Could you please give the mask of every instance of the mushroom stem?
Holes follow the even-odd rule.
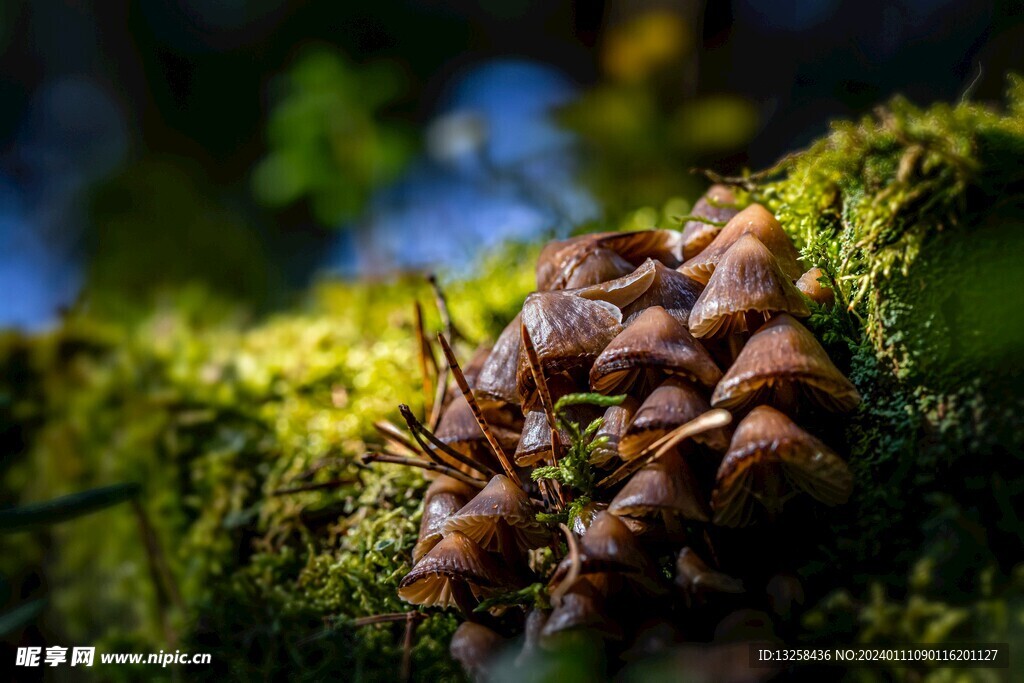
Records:
[[[397,426],[390,422],[385,420],[381,420],[374,423],[374,428],[387,440],[402,447],[410,452],[411,454],[420,455],[421,451],[419,447],[407,438],[407,437]]]
[[[416,335],[418,350],[418,357],[422,383],[424,406],[424,415],[431,415],[433,395],[428,367],[428,356],[432,358],[433,354],[425,334],[422,307],[418,301],[414,301],[414,315]]]
[[[456,469],[429,461],[403,456],[381,453],[365,453],[360,459],[363,464],[376,462],[396,464],[419,468],[444,474],[476,488],[482,489],[486,484],[486,482],[466,474]]]
[[[570,566],[569,570],[565,577],[551,593],[550,597],[553,605],[557,606],[569,589],[579,576],[581,565],[581,560],[577,541],[574,535],[566,525],[560,523],[559,527],[566,539]]]
[[[407,423],[414,438],[430,459],[439,465],[447,466],[439,457],[435,449],[439,450],[455,460],[485,475],[492,476],[498,473],[484,463],[476,462],[456,450],[439,439],[429,430],[417,420],[408,405],[403,404],[399,406],[400,412]],[[435,448],[428,446],[423,440],[425,437]]]
[[[469,404],[476,420],[487,441],[509,479],[522,489],[522,483],[518,475],[498,442],[485,418],[448,341],[443,334],[438,333],[438,338],[450,369],[463,395]]]
[[[485,621],[485,617],[479,613],[474,612],[479,603],[474,597],[471,590],[467,584],[461,581],[451,581],[450,585],[453,598],[466,620],[480,623]]]
[[[723,427],[729,424],[732,418],[730,413],[721,409],[713,409],[694,419],[676,428],[645,448],[637,457],[622,465],[598,483],[598,488],[603,488],[611,486],[621,481],[647,464],[656,460],[682,441],[707,431]]]

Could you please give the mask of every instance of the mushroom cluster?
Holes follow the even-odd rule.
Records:
[[[460,609],[466,620],[452,638],[451,652],[473,675],[484,674],[495,653],[518,641],[527,653],[585,632],[604,638],[612,663],[693,640],[724,643],[773,637],[775,624],[789,617],[803,590],[797,576],[770,558],[755,561],[728,548],[751,533],[770,534],[798,498],[803,510],[844,503],[851,493],[852,475],[836,451],[796,423],[855,409],[860,395],[798,319],[809,316],[812,305],[831,305],[831,293],[815,269],[804,272],[793,244],[772,214],[757,203],[739,210],[729,189],[715,185],[694,209],[698,216],[682,229],[593,234],[547,244],[537,263],[537,289],[491,347],[484,347],[462,368],[443,334],[438,338],[448,362],[440,375],[433,424],[425,425],[402,406],[412,440],[391,425],[380,426],[390,448],[367,459],[408,464],[431,470],[413,568],[400,582],[399,597],[416,606]],[[432,357],[430,343],[421,335],[424,352]],[[446,387],[448,373],[459,389]]]

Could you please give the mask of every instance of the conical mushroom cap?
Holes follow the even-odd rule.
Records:
[[[549,616],[541,633],[542,639],[548,640],[557,635],[573,629],[589,629],[608,637],[617,639],[622,637],[622,627],[609,615],[605,597],[600,590],[591,583],[589,576],[580,576]]]
[[[400,598],[413,604],[428,606],[448,607],[456,605],[453,583],[467,586],[477,595],[514,585],[514,579],[508,571],[474,542],[463,534],[455,532],[446,536],[424,556],[400,582],[398,593]]]
[[[735,197],[732,191],[728,186],[715,184],[695,203],[691,215],[704,217],[719,223],[726,222],[732,219],[739,211],[735,206]],[[722,226],[717,226],[697,220],[690,220],[685,223],[682,230],[683,256],[685,260],[691,259],[705,249],[722,230]]]
[[[434,496],[443,493],[452,494],[467,501],[475,495],[479,489],[473,487],[461,481],[445,475],[439,475],[432,482],[424,494],[423,499],[425,505],[429,503]]]
[[[532,410],[526,415],[522,434],[515,455],[515,462],[517,466],[527,466],[535,464],[551,453],[551,432],[546,413],[542,410]],[[569,421],[577,424],[584,428],[600,415],[599,411],[594,406],[586,405],[569,406],[565,411],[565,418]],[[560,443],[564,445],[571,443],[571,435],[561,428],[558,430]],[[553,394],[553,400],[557,400],[557,396]]]
[[[649,571],[650,562],[633,534],[624,523],[611,513],[604,511],[596,515],[580,541],[581,574],[610,571],[638,574],[644,574]],[[552,579],[552,585],[557,584],[569,569],[570,558],[566,557],[559,565]]]
[[[715,389],[711,402],[713,407],[739,411],[762,402],[785,408],[797,394],[805,394],[814,402],[826,409],[835,412],[847,412],[854,409],[860,402],[860,396],[856,389],[835,366],[819,343],[809,331],[788,314],[782,314],[770,320],[752,336]]]
[[[465,621],[456,629],[450,640],[449,651],[453,659],[458,662],[469,675],[474,678],[485,674],[503,648],[505,643],[504,638],[490,628],[471,621]]]
[[[484,489],[444,523],[442,532],[446,536],[455,533],[463,533],[485,549],[506,553],[514,551],[512,547],[503,547],[507,543],[513,543],[520,549],[534,548],[548,540],[548,534],[542,525],[536,521],[536,512],[524,491],[509,480],[504,474],[494,476]]]
[[[821,282],[824,273],[820,267],[814,267],[805,272],[796,282],[797,289],[815,303],[824,306],[831,306],[834,302],[834,293],[832,289]]]
[[[436,434],[439,440],[473,460],[494,469],[498,469],[498,464],[491,448],[465,397],[460,394],[452,400],[444,410]],[[499,443],[506,452],[514,450],[519,439],[519,434],[500,425],[490,425]],[[445,453],[438,451],[438,455],[452,466],[463,471],[467,469],[465,465],[449,458]]]
[[[631,304],[643,295],[652,285],[656,281],[658,262],[648,259],[633,271],[621,277],[594,285],[566,291],[567,292],[586,299],[609,303],[621,309]]]
[[[632,397],[628,396],[621,404],[610,406],[606,409],[601,426],[595,434],[595,440],[602,439],[602,443],[594,448],[591,454],[591,463],[600,466],[615,458],[619,457],[619,449],[620,441],[635,413],[639,406],[638,402]]]
[[[418,561],[442,539],[442,528],[445,522],[467,503],[469,498],[449,492],[439,492],[425,500],[417,543],[414,547],[412,555],[414,563]]]
[[[689,378],[710,389],[721,379],[721,372],[710,355],[682,324],[658,305],[647,309],[623,331],[610,341],[595,361],[590,373],[591,386],[595,391],[610,394],[626,389],[632,384],[639,370],[654,369]]]
[[[610,249],[598,247],[587,249],[579,249],[577,254],[567,262],[557,276],[549,289],[554,290],[581,288],[613,280],[626,275],[634,271],[635,266]]]
[[[806,317],[811,313],[799,291],[783,272],[774,256],[755,235],[748,233],[740,237],[726,252],[712,274],[710,280],[693,307],[689,317],[689,328],[695,337],[717,337],[747,331],[748,316],[753,313],[759,327],[769,315],[784,312],[799,317]]]
[[[619,442],[619,453],[624,460],[630,460],[636,457],[648,446],[677,427],[698,417],[711,410],[711,406],[701,393],[689,382],[678,378],[670,377],[657,387],[640,406]],[[728,447],[730,434],[727,427],[708,431],[694,436],[693,440],[716,452],[724,452]]]
[[[676,451],[671,451],[645,466],[633,475],[611,502],[608,510],[616,515],[632,517],[670,516],[699,521],[709,521],[710,509],[696,477],[683,457]]]
[[[685,326],[688,321],[691,310],[701,293],[703,285],[689,278],[677,271],[655,262],[654,267],[654,276],[649,287],[636,299],[622,308],[625,324],[629,324],[650,307],[660,306]]]
[[[684,547],[679,553],[676,563],[676,585],[682,589],[689,605],[702,604],[711,594],[739,594],[744,592],[743,582],[738,579],[713,569],[689,547]]]
[[[672,230],[644,230],[632,232],[610,232],[589,234],[558,241],[549,242],[542,250],[538,258],[537,269],[537,290],[544,291],[564,288],[568,278],[559,277],[574,262],[582,262],[590,252],[600,249],[610,250],[634,266],[638,266],[648,259],[654,259],[674,267],[682,262],[682,239],[680,233]]]
[[[776,515],[786,500],[802,490],[826,505],[838,505],[848,500],[852,487],[852,476],[845,462],[825,444],[800,428],[782,413],[768,406],[758,406],[743,419],[737,428],[730,447],[719,468],[712,497],[715,525],[736,527],[748,525],[754,517],[758,502]]]
[[[606,302],[587,299],[565,292],[537,292],[526,298],[522,314],[522,321],[536,350],[539,362],[545,376],[587,367],[621,329],[621,313],[617,307]],[[525,410],[533,407],[536,387],[524,350],[519,357],[517,380],[518,389]]]
[[[521,345],[521,314],[517,314],[501,333],[480,370],[474,389],[475,395],[480,399],[511,405],[518,405],[520,400],[516,385],[516,373]]]
[[[696,256],[684,263],[680,268],[681,272],[699,282],[706,284],[715,268],[728,249],[743,235],[748,233],[753,234],[774,254],[782,270],[790,280],[796,280],[803,271],[798,262],[798,254],[791,241],[772,214],[759,204],[754,204],[735,215],[711,243]]]

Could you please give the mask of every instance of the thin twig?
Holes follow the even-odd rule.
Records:
[[[389,613],[360,617],[353,620],[352,624],[357,627],[385,623],[390,623],[408,620],[419,620],[426,617],[422,613],[414,611],[406,612]]]
[[[493,433],[482,412],[459,364],[448,342],[443,334],[439,334],[438,338],[450,369],[463,395],[469,404],[475,418],[492,450],[498,459],[507,477],[522,489],[522,483],[513,467]]]
[[[271,495],[276,496],[286,495],[303,492],[331,489],[337,488],[357,482],[358,478],[349,477],[345,478],[336,478],[324,482],[312,483],[280,488],[271,492]]]
[[[437,307],[448,338],[454,340],[467,338],[456,327],[451,317],[446,297],[438,282],[436,275],[434,273],[430,273],[427,278],[430,284],[434,294]]]
[[[552,592],[550,597],[552,604],[557,606],[576,580],[578,578],[581,567],[581,559],[577,542],[573,533],[565,524],[560,523],[559,527],[566,539],[568,553],[567,555],[570,559],[570,567],[565,577]]]
[[[550,433],[550,451],[549,466],[557,466],[560,441],[553,401],[534,345],[525,324],[521,329],[521,338],[531,372],[538,389],[538,394],[548,422]],[[550,498],[548,488],[552,488],[557,496],[556,507],[561,512],[566,502],[560,483],[554,480],[541,480],[541,490]]]
[[[649,463],[659,458],[683,440],[713,429],[724,427],[730,423],[732,418],[730,412],[720,409],[713,409],[690,421],[681,425],[648,446],[635,458],[625,463],[599,482],[597,486],[602,488],[614,485]]]
[[[448,380],[450,371],[446,363],[438,371],[437,383],[431,411],[429,414],[429,423],[430,429],[435,430],[438,428],[441,419],[448,387]]]
[[[406,619],[406,625],[403,643],[403,654],[401,666],[400,677],[403,682],[409,681],[411,677],[411,662],[413,642],[416,622],[414,618],[415,612],[409,612]]]
[[[471,476],[451,467],[424,460],[403,456],[381,453],[365,453],[360,459],[364,465],[376,462],[402,465],[419,468],[444,474],[472,486],[481,489],[486,485],[486,481]]]
[[[399,410],[418,444],[422,447],[424,452],[430,459],[438,464],[445,465],[436,451],[440,451],[462,464],[487,476],[492,476],[498,473],[485,463],[475,461],[445,443],[418,421],[407,404],[399,405]],[[436,448],[432,448],[423,441],[424,437]]]
[[[168,563],[161,544],[147,512],[138,499],[133,497],[130,501],[130,505],[138,524],[140,534],[146,551],[147,561],[157,598],[157,606],[166,639],[173,647],[177,642],[177,636],[173,628],[171,620],[167,612],[168,602],[183,614],[185,607],[178,585]]]
[[[433,353],[424,331],[423,312],[419,301],[414,301],[414,315],[416,335],[418,347],[418,357],[421,375],[425,415],[431,415],[433,394],[428,366],[428,356],[432,357]]]
[[[374,428],[387,440],[402,447],[407,450],[412,454],[419,455],[421,454],[419,447],[411,441],[407,437],[398,426],[386,420],[381,420],[374,423]]]

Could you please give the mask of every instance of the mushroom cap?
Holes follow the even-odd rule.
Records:
[[[621,309],[631,304],[643,295],[652,285],[656,281],[658,261],[648,259],[630,273],[621,277],[594,285],[565,291],[586,299],[605,302],[613,305]]]
[[[442,531],[445,536],[461,532],[487,550],[507,551],[512,549],[502,547],[505,532],[509,532],[520,549],[535,548],[548,540],[549,535],[543,526],[536,519],[536,511],[524,491],[513,483],[504,474],[498,474],[474,497],[444,523]]]
[[[682,241],[680,233],[673,230],[644,230],[631,232],[608,232],[583,235],[559,241],[549,242],[542,250],[538,258],[537,269],[537,290],[544,291],[558,289],[567,282],[567,278],[560,277],[567,268],[572,268],[574,263],[581,263],[590,252],[600,249],[611,250],[635,267],[650,258],[675,266],[682,262]]]
[[[536,350],[539,363],[546,376],[587,367],[621,329],[621,313],[617,307],[604,301],[587,299],[567,292],[538,292],[527,297],[522,313],[522,322]],[[524,409],[532,409],[535,399],[536,385],[524,350],[520,353],[517,371],[517,385]]]
[[[466,504],[469,498],[450,492],[438,492],[424,500],[424,507],[417,542],[413,548],[412,557],[414,562],[417,562],[442,539],[442,527],[447,520]]]
[[[477,595],[514,585],[515,581],[510,572],[472,540],[463,534],[456,532],[447,535],[422,558],[400,582],[398,593],[400,598],[413,604],[428,606],[448,607],[457,605],[452,588],[455,583],[466,585]]]
[[[573,255],[565,264],[548,289],[553,290],[573,289],[595,285],[624,276],[634,271],[635,266],[610,249],[597,246],[577,249]]]
[[[748,233],[743,235],[725,252],[689,315],[689,328],[695,337],[718,337],[747,331],[748,314],[755,313],[762,324],[767,315],[785,312],[798,317],[807,317],[810,312],[800,292],[782,270],[774,256],[755,235]]]
[[[736,200],[732,189],[725,185],[717,184],[711,186],[708,190],[695,204],[691,212],[692,215],[704,217],[720,223],[729,221],[740,211],[735,205]],[[687,260],[694,257],[710,244],[722,229],[722,226],[717,226],[697,220],[690,220],[685,223],[682,230],[683,252],[683,257]]]
[[[579,549],[581,566],[580,575],[604,572],[618,572],[635,576],[650,575],[651,564],[633,533],[619,518],[607,511],[601,511],[595,515],[585,534],[580,538]],[[568,555],[559,564],[548,585],[557,585],[567,575],[572,563],[571,559]]]
[[[627,326],[647,309],[654,306],[660,306],[685,326],[688,320],[692,308],[702,291],[703,285],[689,278],[681,273],[658,262],[653,262],[654,275],[648,288],[633,301],[621,308]]]
[[[578,508],[576,514],[571,517],[571,528],[574,533],[580,536],[586,533],[596,516],[608,508],[606,503],[595,501],[590,501]]]
[[[498,465],[490,446],[466,398],[460,394],[453,399],[444,410],[436,434],[438,439],[474,461],[486,465],[492,469],[498,469]],[[519,439],[518,433],[500,425],[491,425],[494,434],[502,448],[507,452],[514,450]],[[453,467],[462,471],[469,469],[464,464],[453,460],[442,451],[437,451],[438,456]]]
[[[836,367],[811,332],[789,315],[783,313],[765,323],[749,340],[715,389],[711,402],[712,406],[737,411],[761,403],[777,404],[782,408],[794,391],[805,395],[813,402],[832,412],[849,412],[860,403],[860,395],[850,382]]]
[[[744,586],[741,580],[713,569],[694,551],[689,547],[684,547],[679,553],[676,562],[676,585],[683,591],[689,605],[703,604],[711,594],[739,594],[744,592]]]
[[[797,250],[776,219],[769,211],[759,204],[753,204],[734,216],[709,245],[696,256],[686,261],[679,269],[682,273],[699,282],[706,284],[715,268],[728,249],[743,235],[748,233],[753,234],[774,254],[782,270],[790,280],[796,280],[804,270],[799,266]]]
[[[640,406],[619,442],[619,453],[624,460],[633,459],[652,443],[677,427],[698,417],[712,409],[707,400],[689,381],[670,376],[656,388]],[[728,447],[730,435],[728,427],[708,431],[694,436],[693,440],[716,452],[724,452]]]
[[[515,453],[515,462],[517,466],[527,466],[535,464],[546,457],[551,451],[551,432],[546,413],[542,410],[538,409],[527,412],[521,437]],[[599,409],[593,406],[580,404],[568,407],[564,412],[564,418],[570,422],[574,422],[584,428],[600,415]],[[564,445],[571,444],[571,437],[569,433],[559,427],[559,442]],[[557,400],[557,394],[553,394],[553,400]]]
[[[566,631],[577,629],[589,629],[611,638],[617,639],[622,637],[623,630],[616,620],[611,618],[603,591],[591,581],[591,576],[580,576],[549,616],[541,632],[542,639],[547,640]]]
[[[449,651],[453,659],[458,662],[470,676],[475,677],[485,674],[496,657],[504,647],[505,643],[504,638],[491,629],[481,624],[469,621],[465,621],[456,629],[451,638],[449,646]]]
[[[591,387],[596,391],[609,394],[626,389],[633,383],[640,369],[655,369],[689,378],[698,383],[710,388],[721,379],[722,373],[708,352],[689,332],[685,326],[658,305],[647,309],[626,328],[610,341],[594,362],[590,374]]]
[[[700,521],[710,521],[710,510],[699,482],[684,458],[674,449],[643,467],[632,476],[611,502],[608,510],[615,515],[633,517],[668,516]]]
[[[519,405],[520,400],[516,383],[516,372],[521,346],[521,314],[517,314],[499,336],[481,369],[474,386],[474,392],[478,399],[510,405]]]
[[[821,278],[825,275],[824,271],[818,267],[813,267],[800,276],[796,283],[797,289],[815,303],[822,306],[831,306],[834,302],[835,296],[833,290],[829,287],[821,282]]]
[[[720,464],[712,497],[715,524],[722,526],[744,526],[752,523],[758,502],[773,513],[779,512],[786,500],[801,491],[827,505],[843,504],[848,500],[853,485],[852,474],[844,461],[824,443],[799,427],[786,415],[768,406],[757,406],[738,425],[729,450]]]
[[[600,466],[619,456],[619,447],[621,439],[639,406],[635,398],[628,395],[621,404],[608,407],[605,411],[601,425],[594,436],[595,441],[602,438],[602,442],[595,446],[591,454],[591,463]]]

